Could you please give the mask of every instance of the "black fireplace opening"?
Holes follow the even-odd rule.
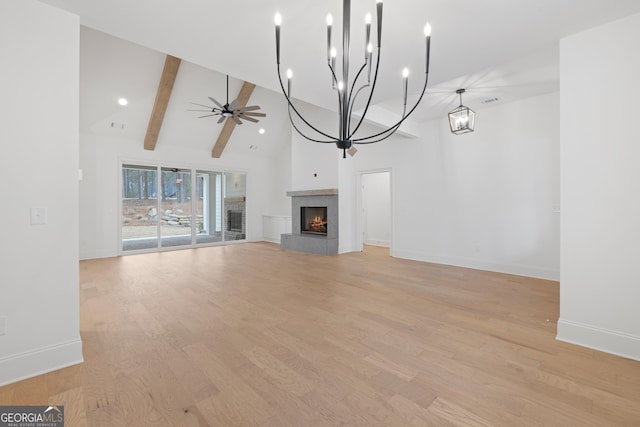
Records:
[[[301,207],[301,233],[323,235],[327,236],[327,207]]]
[[[238,232],[242,232],[242,211],[236,211],[229,210],[227,213],[227,231]]]

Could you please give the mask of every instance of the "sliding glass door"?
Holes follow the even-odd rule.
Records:
[[[123,251],[158,248],[158,211],[157,188],[157,168],[137,165],[122,165],[122,203],[121,207],[122,217],[121,223],[122,245]]]
[[[191,178],[191,171],[180,169],[163,167],[161,170],[161,193],[160,206],[161,218],[160,225],[161,247],[188,246],[192,245],[192,217]]]
[[[196,202],[195,211],[197,224],[196,235],[196,242],[197,244],[223,241],[222,228],[222,213],[223,189],[222,185],[223,175],[221,172],[215,172],[198,170],[196,174],[196,190],[198,196]]]
[[[187,247],[246,239],[246,174],[154,166],[123,164],[122,169],[121,228],[123,252],[160,250],[164,248]]]

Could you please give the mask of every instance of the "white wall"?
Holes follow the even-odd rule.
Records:
[[[423,137],[416,139],[395,137],[383,142],[361,148],[356,157],[358,171],[390,168],[392,172],[392,237],[391,254],[397,257],[553,279],[559,279],[559,98],[557,92],[502,105],[477,110],[477,127],[474,133],[459,136],[451,135],[445,118],[424,124]]]
[[[339,254],[361,250],[357,245],[358,241],[358,229],[356,226],[356,222],[361,215],[358,213],[356,200],[358,196],[357,187],[357,182],[356,159],[347,155],[343,159],[343,152],[334,145],[324,148],[331,152],[337,159],[338,175],[338,184],[336,187],[339,191],[338,197],[339,209]]]
[[[384,246],[390,246],[391,240],[391,187],[390,172],[378,172],[376,173],[366,173],[361,176],[362,190],[363,238],[365,244]]]
[[[552,93],[519,101],[477,110],[477,127],[474,133],[458,136],[450,134],[446,118],[424,123],[421,138],[407,138],[397,135],[377,144],[356,146],[359,151],[355,156],[344,159],[334,146],[307,142],[294,135],[292,148],[293,186],[296,190],[320,188],[338,188],[340,197],[340,253],[360,250],[358,232],[362,227],[357,186],[357,174],[368,171],[386,169],[392,170],[392,194],[391,255],[397,257],[559,280],[559,205],[559,93]],[[336,121],[334,113],[308,107],[311,116],[327,128]]]
[[[277,155],[272,158],[270,162],[273,179],[269,194],[269,205],[265,213],[268,215],[280,215],[291,216],[291,198],[286,196],[286,192],[292,190],[292,147],[289,133],[289,141],[281,151]]]
[[[560,320],[558,324],[558,339],[640,360],[640,271],[637,264],[640,251],[640,205],[639,190],[640,176],[637,120],[639,115],[638,98],[640,91],[640,58],[637,53],[640,39],[640,14],[565,38],[561,42],[561,83],[562,223]]]
[[[308,141],[301,136],[293,129],[291,133],[292,139],[292,171],[291,182],[293,191],[317,189],[331,189],[338,188],[338,161],[342,156],[342,152],[337,149],[335,144],[331,143],[324,144]],[[296,107],[306,119],[319,129],[330,134],[337,134],[337,117],[336,113],[303,103],[296,103]],[[310,137],[321,139],[325,137],[309,133]],[[306,132],[303,124],[299,130]]]
[[[79,330],[78,227],[78,115],[79,21],[78,17],[32,0],[3,0],[0,5],[0,56],[4,58],[0,81],[2,100],[0,104],[0,141],[3,151],[0,173],[0,191],[3,196],[0,283],[0,317],[6,318],[7,334],[0,336],[0,385],[81,362],[82,348]],[[48,223],[41,225],[30,225],[30,210],[33,206],[47,208]]]
[[[143,141],[99,135],[81,134],[80,165],[84,173],[84,178],[80,185],[80,259],[116,256],[120,248],[119,231],[119,218],[120,190],[119,185],[120,163],[159,164],[163,166],[246,173],[247,221],[247,241],[262,241],[262,216],[269,208],[269,195],[274,181],[268,158],[253,158],[224,155],[219,159],[211,159],[210,150],[187,149],[178,145],[157,144],[155,151],[143,150]]]

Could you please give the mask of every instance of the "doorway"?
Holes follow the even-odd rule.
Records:
[[[390,248],[392,243],[391,220],[391,170],[381,170],[361,173],[361,195],[362,211],[361,226],[362,224],[361,240],[363,251],[366,245]]]

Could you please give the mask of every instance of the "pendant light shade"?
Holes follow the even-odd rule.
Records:
[[[464,93],[466,89],[459,89],[455,92],[460,95],[460,105],[448,114],[450,127],[452,133],[458,135],[475,131],[474,130],[475,122],[475,112],[462,104],[462,93]]]

